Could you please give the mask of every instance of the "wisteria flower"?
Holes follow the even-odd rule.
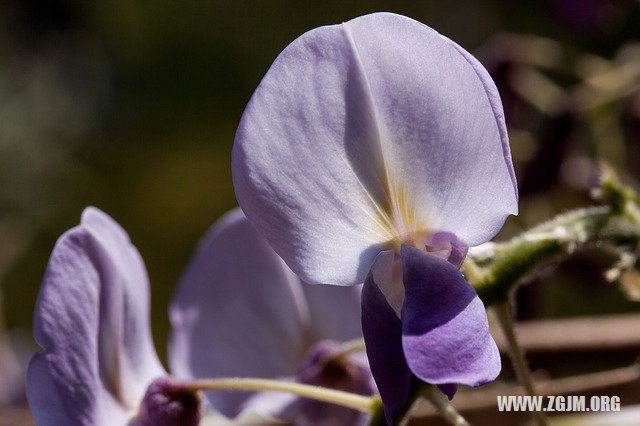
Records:
[[[517,190],[500,98],[493,82],[479,62],[457,44],[417,21],[390,13],[375,13],[342,24],[314,29],[294,41],[279,55],[252,96],[239,125],[233,149],[232,169],[237,198],[246,216],[294,272],[307,282],[349,285],[363,282],[362,321],[369,362],[385,406],[386,417],[390,423],[407,398],[411,376],[439,386],[452,398],[458,384],[479,385],[495,379],[500,370],[499,353],[489,333],[485,307],[458,270],[468,248],[493,238],[508,215],[517,213]]]
[[[141,425],[168,424],[179,419],[186,425],[197,425],[200,418],[200,404],[196,394],[173,386],[154,349],[149,325],[149,288],[147,275],[141,258],[124,231],[110,218],[96,208],[87,208],[83,213],[80,225],[66,232],[57,242],[50,259],[36,305],[34,319],[34,337],[45,350],[34,355],[29,363],[27,375],[27,396],[33,414],[38,425],[127,425],[134,418]],[[167,423],[158,423],[156,415],[166,416]],[[150,392],[146,403],[141,403],[149,387]],[[162,404],[162,395],[168,404]]]
[[[362,338],[359,310],[361,292],[359,287],[341,288],[325,285],[303,285],[247,220],[238,208],[227,214],[205,237],[181,282],[170,309],[173,333],[171,341],[170,362],[173,371],[181,377],[189,378],[234,376],[239,377],[285,378],[367,395],[373,394],[375,389],[367,363],[357,357],[337,358],[341,342]],[[320,402],[320,409],[291,395],[277,394],[255,396],[237,392],[216,392],[205,394],[211,405],[231,418],[249,407],[268,412],[278,418],[289,421],[296,420],[296,424],[353,424],[358,412]]]
[[[39,295],[34,320],[34,336],[45,350],[32,356],[27,373],[27,397],[38,425],[230,425],[275,424],[284,419],[303,419],[315,413],[307,400],[266,393],[247,400],[247,395],[210,394],[204,402],[190,380],[205,377],[258,375],[262,377],[291,376],[312,340],[321,338],[348,339],[361,335],[358,318],[349,313],[332,316],[334,306],[325,304],[327,297],[337,293],[310,289],[306,296],[296,278],[251,227],[239,211],[231,213],[207,234],[186,271],[171,310],[172,322],[176,325],[169,351],[174,376],[169,376],[159,361],[151,339],[149,319],[149,283],[142,260],[123,229],[104,213],[94,208],[86,208],[80,225],[63,234],[54,248]],[[299,374],[301,381],[365,393],[373,393],[371,375],[365,363],[349,357],[338,363],[344,370],[338,382],[326,383],[325,363],[336,350],[327,342],[312,350],[305,368]],[[350,424],[359,414],[351,410],[330,406],[327,419],[335,424]],[[359,290],[340,292],[339,312],[352,312],[359,302]],[[235,417],[233,421],[219,415],[218,410]]]

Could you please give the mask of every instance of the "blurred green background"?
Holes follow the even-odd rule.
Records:
[[[200,236],[223,213],[236,205],[230,174],[230,155],[235,129],[248,99],[275,57],[292,39],[317,26],[342,22],[373,11],[394,11],[422,21],[476,54],[494,76],[504,99],[518,181],[521,187],[521,216],[509,219],[501,239],[567,208],[587,205],[591,159],[606,158],[632,183],[640,171],[640,98],[638,94],[638,48],[634,43],[640,36],[640,3],[635,0],[525,0],[509,2],[494,0],[406,1],[195,1],[146,1],[6,0],[0,7],[0,286],[7,329],[29,335],[34,304],[46,263],[58,235],[77,224],[83,207],[94,204],[115,218],[128,232],[145,260],[151,281],[153,328],[157,350],[163,356],[168,329],[167,308],[172,291]],[[520,318],[531,318],[639,310],[601,276],[611,260],[598,253],[587,253],[520,292]],[[621,88],[586,84],[592,79],[624,67],[631,73]],[[546,38],[520,40],[504,34],[530,34]],[[616,74],[607,81],[620,82]]]

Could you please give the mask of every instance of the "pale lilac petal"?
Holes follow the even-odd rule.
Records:
[[[294,375],[305,354],[311,338],[309,314],[299,280],[246,220],[239,209],[228,214],[211,228],[200,244],[180,283],[170,309],[170,317],[173,329],[169,351],[172,373],[181,378],[201,378],[238,376],[274,378]],[[210,392],[205,395],[213,406],[227,416],[234,416],[248,394],[237,392]]]
[[[313,285],[303,283],[303,288],[310,312],[313,335],[315,341],[330,339],[340,342],[344,342],[362,337],[361,318],[361,285],[351,286]]]
[[[408,211],[417,214],[416,221],[424,220],[428,229],[453,232],[462,240],[473,246],[488,240],[500,229],[508,214],[517,214],[517,190],[502,107],[498,91],[488,73],[475,58],[455,43],[423,24],[405,17],[388,13],[378,13],[357,18],[345,24],[366,75],[381,137],[382,152],[387,164],[387,173],[406,193]]]
[[[406,360],[412,372],[419,378],[426,382],[439,385],[458,384],[477,386],[494,380],[500,372],[501,364],[499,353],[495,343],[489,332],[488,322],[484,306],[473,288],[464,279],[458,270],[446,260],[404,244],[401,251],[406,297],[403,321],[402,344]],[[452,389],[444,389],[451,396]]]
[[[287,263],[304,280],[311,283],[350,284],[363,282],[377,253],[411,237],[421,238],[434,231],[452,231],[470,246],[486,241],[498,231],[507,215],[517,212],[517,193],[501,105],[495,85],[479,63],[450,40],[415,20],[388,13],[375,13],[342,24],[318,28],[299,37],[280,54],[250,100],[237,131],[232,158],[233,179],[237,197],[244,212]]]
[[[101,330],[100,335],[101,355],[111,362],[115,361],[112,357],[118,357],[121,380],[120,388],[123,400],[138,401],[145,392],[150,380],[167,374],[157,356],[151,335],[150,314],[150,286],[144,263],[137,249],[132,245],[128,235],[113,219],[98,209],[89,207],[82,213],[81,226],[86,228],[97,242],[96,258],[104,262],[105,268],[99,271],[103,289],[100,301],[100,320]],[[115,339],[119,339],[119,353],[113,352]]]
[[[83,214],[81,225],[65,233],[58,241],[51,256],[39,294],[34,316],[34,338],[45,349],[33,357],[29,365],[27,376],[27,395],[38,424],[123,425],[129,410],[134,409],[152,378],[165,374],[153,349],[148,320],[149,301],[147,277],[141,258],[122,229],[105,214],[94,208],[87,208]],[[62,418],[68,419],[68,423],[57,423]]]
[[[233,180],[237,198],[246,215],[293,270],[305,281],[315,284],[349,284],[362,283],[376,254],[393,236],[384,224],[384,212],[379,208],[386,198],[376,122],[372,110],[365,77],[359,69],[358,61],[347,34],[341,25],[318,28],[306,33],[288,46],[275,61],[247,106],[236,134],[232,159]]]
[[[386,418],[389,424],[393,424],[393,420],[406,401],[408,396],[411,376],[402,348],[402,322],[394,310],[387,302],[379,287],[374,281],[374,274],[370,272],[364,284],[362,295],[362,325],[370,367],[382,399]]]
[[[58,389],[56,381],[65,387],[65,383],[52,377],[52,370],[44,354],[38,353],[33,356],[29,362],[26,379],[27,383],[26,393],[32,413],[37,424],[51,426],[68,424],[83,425],[91,425],[97,423],[96,408],[97,389],[95,377],[91,376],[87,382],[94,384],[84,392],[73,399],[74,406],[68,407],[61,398],[61,393]],[[69,380],[68,386],[74,386],[74,380]],[[120,413],[125,411],[121,408]]]

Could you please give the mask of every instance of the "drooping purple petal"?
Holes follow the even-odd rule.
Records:
[[[388,13],[375,13],[338,25],[317,28],[299,37],[280,54],[258,87],[246,109],[236,135],[232,161],[234,185],[239,202],[248,217],[293,270],[309,283],[350,284],[363,282],[377,253],[409,238],[420,238],[433,229],[452,232],[471,245],[482,243],[497,233],[507,215],[517,212],[517,193],[500,98],[492,81],[482,66],[459,46],[418,21]]]
[[[170,308],[170,317],[173,328],[169,351],[170,364],[174,375],[183,379],[239,376],[273,378],[294,376],[311,342],[310,316],[299,280],[286,266],[264,239],[260,237],[239,209],[229,213],[211,228],[199,246],[180,283]],[[205,395],[213,406],[227,416],[235,416],[248,394],[237,392],[210,392]]]
[[[149,293],[147,276],[142,260],[125,233],[111,218],[95,208],[87,208],[83,213],[80,225],[67,232],[58,240],[51,256],[39,294],[34,316],[34,337],[44,350],[34,355],[29,364],[27,376],[27,396],[36,421],[43,425],[75,424],[80,425],[125,424],[130,410],[135,408],[152,379],[165,374],[153,348],[149,325]]]
[[[497,347],[489,332],[488,322],[484,306],[473,288],[465,280],[455,267],[443,259],[405,244],[401,249],[403,272],[403,280],[406,292],[405,307],[403,320],[402,343],[406,360],[411,370],[417,377],[426,382],[439,385],[458,384],[477,386],[494,380],[500,372],[501,363]]]
[[[391,424],[408,397],[411,375],[402,349],[403,329],[402,322],[394,310],[387,302],[383,294],[374,280],[374,274],[370,272],[364,284],[362,295],[362,326],[370,367],[383,402],[387,422]]]

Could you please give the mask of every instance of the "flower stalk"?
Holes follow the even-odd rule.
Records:
[[[362,352],[366,350],[364,339],[358,338],[342,343],[337,349],[333,359],[342,359],[347,357],[355,353]]]
[[[511,291],[518,285],[524,282],[538,270],[552,261],[560,259],[588,246],[609,246],[625,252],[634,249],[640,241],[640,209],[637,196],[631,188],[622,184],[612,168],[603,163],[601,167],[600,185],[592,194],[594,198],[605,205],[578,209],[559,215],[505,242],[499,243],[490,242],[470,249],[462,269],[470,283],[474,286],[480,297],[487,306],[507,302]]]
[[[466,419],[452,406],[442,392],[434,385],[424,385],[421,390],[421,396],[423,397],[433,404],[447,422],[454,426],[470,426]]]
[[[357,410],[364,413],[372,414],[374,407],[374,399],[370,397],[333,389],[293,382],[253,378],[222,378],[218,379],[210,379],[198,380],[184,383],[184,387],[189,390],[196,391],[234,390],[243,391],[264,391],[285,392],[304,397],[334,404]]]
[[[509,307],[509,301],[495,306],[495,311],[497,315],[499,322],[507,340],[509,348],[509,352],[512,362],[514,370],[515,370],[519,380],[523,385],[528,395],[532,396],[537,395],[529,367],[525,357],[524,351],[518,343]],[[548,424],[546,418],[542,412],[534,412],[535,421],[538,426],[545,426]]]
[[[608,245],[628,250],[630,246],[634,246],[640,239],[640,220],[636,219],[637,205],[632,205],[619,212],[613,206],[602,206],[579,209],[562,214],[551,220],[533,228],[503,243],[487,243],[471,249],[462,270],[487,306],[507,302],[512,289],[524,282],[538,270],[549,263],[567,256],[583,248],[594,245]]]

